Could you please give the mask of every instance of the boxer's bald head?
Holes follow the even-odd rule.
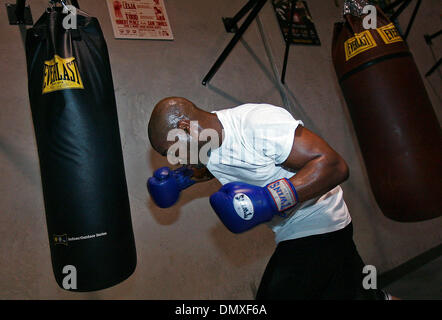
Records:
[[[190,101],[184,98],[176,97],[168,97],[158,102],[154,108],[148,126],[148,135],[151,143],[154,149],[162,155],[167,149],[167,144],[166,146],[168,131],[179,128],[180,124],[180,121],[186,120],[190,121],[194,117],[196,106]]]
[[[165,156],[169,147],[172,143],[167,140],[168,133],[174,129],[182,129],[188,134],[190,134],[190,121],[198,121],[198,125],[200,130],[204,128],[212,128],[218,131],[220,124],[216,116],[197,107],[190,101],[181,97],[168,97],[158,102],[154,108],[148,126],[148,136],[153,148],[162,155]]]

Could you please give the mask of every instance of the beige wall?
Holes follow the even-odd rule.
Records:
[[[277,69],[281,71],[284,45],[270,1],[207,88],[201,85],[201,80],[233,35],[225,33],[220,17],[234,15],[245,2],[237,0],[165,0],[175,37],[174,42],[114,40],[105,0],[79,1],[82,8],[99,19],[108,43],[115,87],[138,258],[137,270],[128,280],[112,288],[92,293],[72,293],[61,290],[53,279],[45,219],[37,153],[28,99],[24,47],[17,27],[8,25],[4,4],[14,0],[0,0],[0,7],[0,256],[0,299],[224,299],[248,299],[253,297],[265,266],[274,248],[273,234],[264,225],[242,235],[233,235],[226,230],[209,206],[208,196],[221,186],[216,182],[202,184],[186,191],[176,207],[165,210],[155,208],[148,196],[145,184],[154,169],[166,163],[152,151],[147,138],[146,126],[153,105],[163,97],[174,95],[187,97],[206,110],[217,110],[247,102],[266,102],[287,107],[310,128],[325,138],[349,162],[351,177],[343,186],[347,203],[354,221],[356,242],[363,258],[383,272],[439,244],[442,239],[442,219],[406,224],[394,222],[384,217],[378,208],[370,191],[354,132],[333,69],[330,53],[333,23],[340,17],[341,9],[336,8],[332,0],[308,0],[322,43],[322,47],[292,47],[285,87],[281,87],[275,79],[269,54],[273,56]],[[423,33],[433,33],[439,30],[442,5],[439,0],[426,0],[423,4],[409,38],[409,44],[422,74],[436,62],[423,38]],[[441,74],[436,72],[425,83],[437,113],[441,117]],[[35,21],[43,11],[48,0],[32,0],[31,5]],[[434,45],[437,59],[442,51],[440,37]],[[403,27],[412,11],[410,7],[404,14]],[[263,40],[270,47],[265,51]]]

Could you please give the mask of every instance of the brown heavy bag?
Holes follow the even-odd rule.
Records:
[[[365,163],[372,190],[379,206],[385,216],[394,220],[404,222],[422,221],[440,216],[442,212],[442,131],[411,53],[396,28],[377,6],[377,29],[364,30],[362,11],[345,11],[344,22],[335,23],[332,50],[332,57],[337,75],[351,116]],[[346,1],[346,6],[357,4],[363,1]]]

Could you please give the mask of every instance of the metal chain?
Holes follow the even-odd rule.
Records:
[[[344,5],[343,14],[344,16],[348,14],[359,17],[363,15],[363,11],[364,7],[370,4],[367,0],[345,0]]]

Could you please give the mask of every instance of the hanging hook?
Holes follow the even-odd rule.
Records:
[[[64,11],[66,11],[72,14],[73,12],[71,11],[67,5],[65,0],[50,0],[49,3],[49,7],[47,9],[48,12],[52,12],[57,5],[57,4],[61,5],[64,9]]]
[[[54,7],[55,7],[55,2],[50,0],[49,2],[48,0],[48,8],[46,8],[46,12],[48,13],[52,12]]]
[[[65,10],[70,13],[73,14],[73,13],[66,4],[65,0],[61,0],[61,3]]]

